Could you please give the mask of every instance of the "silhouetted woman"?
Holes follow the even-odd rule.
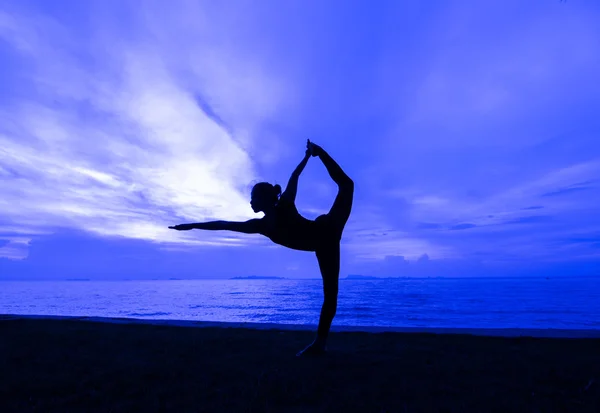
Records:
[[[251,206],[254,212],[264,212],[264,217],[260,219],[253,219],[243,222],[217,221],[179,225],[168,228],[179,230],[201,229],[206,230],[226,230],[250,234],[256,233],[264,235],[279,245],[298,250],[315,252],[323,281],[324,297],[316,340],[297,355],[323,353],[326,349],[326,343],[331,324],[337,309],[338,286],[340,263],[340,242],[343,230],[350,214],[353,201],[354,183],[334,160],[319,146],[308,140],[306,154],[291,176],[283,195],[280,186],[264,182],[254,185],[251,195]],[[338,186],[338,192],[332,207],[328,213],[317,217],[314,221],[301,217],[295,205],[295,201],[299,176],[305,167],[311,155],[319,157],[333,180]]]

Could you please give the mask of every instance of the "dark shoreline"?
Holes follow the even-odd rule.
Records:
[[[600,339],[508,337],[490,337],[459,334],[332,332],[329,355],[317,359],[298,359],[294,354],[313,338],[313,331],[214,327],[193,328],[164,324],[94,322],[70,319],[33,319],[17,317],[0,319],[0,412],[281,412],[563,412],[597,413],[600,409]]]
[[[480,328],[444,327],[398,327],[390,326],[386,327],[372,326],[346,326],[334,324],[330,330],[334,332],[394,333],[416,334],[425,333],[429,334],[460,335],[468,335],[492,337],[524,337],[547,338],[600,338],[600,329],[554,329],[532,328]],[[166,319],[157,319],[125,317],[121,318],[93,316],[69,316],[0,314],[0,321],[21,319],[32,320],[65,320],[94,322],[116,324],[142,324],[200,328],[212,327],[229,328],[240,328],[266,330],[303,331],[316,331],[317,325],[281,324],[269,323],[231,322],[205,321]]]

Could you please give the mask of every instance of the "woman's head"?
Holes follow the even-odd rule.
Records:
[[[251,197],[251,206],[254,212],[264,212],[269,209],[273,207],[278,201],[279,197],[281,194],[281,186],[277,184],[273,185],[267,182],[261,182],[254,185],[252,190]]]

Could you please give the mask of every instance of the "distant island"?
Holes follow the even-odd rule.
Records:
[[[381,277],[372,276],[358,275],[357,275],[347,275],[346,279],[377,279]]]
[[[90,281],[90,279],[88,278],[67,278],[66,281]]]
[[[287,278],[283,277],[265,276],[240,276],[231,278],[229,279],[285,279]]]

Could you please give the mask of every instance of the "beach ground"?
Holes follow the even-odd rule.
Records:
[[[467,335],[346,332],[331,333],[330,353],[320,358],[304,359],[295,357],[296,353],[314,338],[312,332],[244,329],[240,328],[200,328],[163,325],[114,324],[67,320],[37,320],[16,319],[0,321],[0,412],[273,412],[479,412],[559,412],[600,413],[600,339],[478,337]]]

